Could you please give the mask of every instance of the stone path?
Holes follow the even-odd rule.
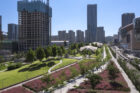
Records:
[[[50,74],[52,69],[57,66],[61,64],[62,62],[62,60],[60,60],[60,62],[49,69],[48,72]]]

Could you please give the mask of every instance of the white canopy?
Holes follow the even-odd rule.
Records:
[[[92,50],[94,53],[97,49],[97,47],[95,47],[88,45],[90,46],[85,46],[80,48],[80,51],[87,50]]]

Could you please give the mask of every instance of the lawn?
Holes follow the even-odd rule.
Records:
[[[47,72],[49,68],[53,66],[53,65],[58,63],[61,61],[57,60],[50,60],[46,62],[43,62],[43,63],[39,61],[35,61],[34,63],[23,66],[22,67],[15,70],[8,71],[4,72],[0,72],[0,89],[3,88],[7,87],[14,84],[21,82],[25,80],[27,80],[34,77],[38,76]]]
[[[57,65],[56,67],[52,69],[54,71],[55,70],[63,67],[71,64],[77,62],[77,60],[75,59],[63,59],[61,64]]]

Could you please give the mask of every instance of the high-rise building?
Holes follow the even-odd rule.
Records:
[[[76,40],[78,43],[83,42],[84,42],[84,32],[80,30],[77,30],[77,39]]]
[[[3,38],[2,29],[2,16],[0,16],[0,40],[4,39]]]
[[[123,14],[122,15],[122,27],[123,27],[133,22],[134,17],[135,19],[135,14],[133,13],[125,13]]]
[[[91,5],[88,5],[87,8],[87,30],[89,34],[89,38],[88,42],[95,42],[96,40],[96,34],[97,30],[96,32],[97,28],[97,5],[95,4]]]
[[[75,32],[73,30],[69,30],[69,34],[68,32],[69,36],[68,34],[69,40],[70,43],[75,43]]]
[[[97,27],[97,38],[96,38],[98,42],[100,42],[104,43],[105,41],[105,34],[104,27]]]
[[[55,35],[51,36],[51,41],[58,41],[59,39],[58,35]]]
[[[0,16],[0,31],[2,31],[2,16]]]
[[[18,25],[16,24],[8,24],[8,40],[14,41],[18,41]]]
[[[109,36],[105,37],[105,39],[106,43],[110,43],[113,42],[113,36]]]
[[[87,29],[85,32],[85,42],[89,43],[87,42],[89,42],[89,31]]]
[[[67,38],[67,34],[65,30],[62,31],[58,31],[58,34],[59,40],[63,41],[67,40],[66,36]]]
[[[51,31],[51,22],[52,10],[50,6],[49,8],[49,1],[47,4],[45,3],[41,0],[29,0],[31,1],[25,0],[21,0],[23,1],[18,1],[18,17],[19,35],[19,46],[20,50],[27,50],[31,48],[31,49],[35,49],[40,46],[42,47],[46,47],[50,43]]]

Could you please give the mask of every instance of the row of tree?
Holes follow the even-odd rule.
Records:
[[[60,46],[52,45],[54,46],[49,46],[44,49],[45,48],[39,47],[34,51],[31,49],[27,52],[26,57],[26,61],[28,62],[32,62],[37,59],[41,61],[44,59],[42,58],[48,58],[50,56],[56,57],[57,56],[61,56],[62,57],[64,53],[65,55],[65,48],[63,46],[59,47]]]

